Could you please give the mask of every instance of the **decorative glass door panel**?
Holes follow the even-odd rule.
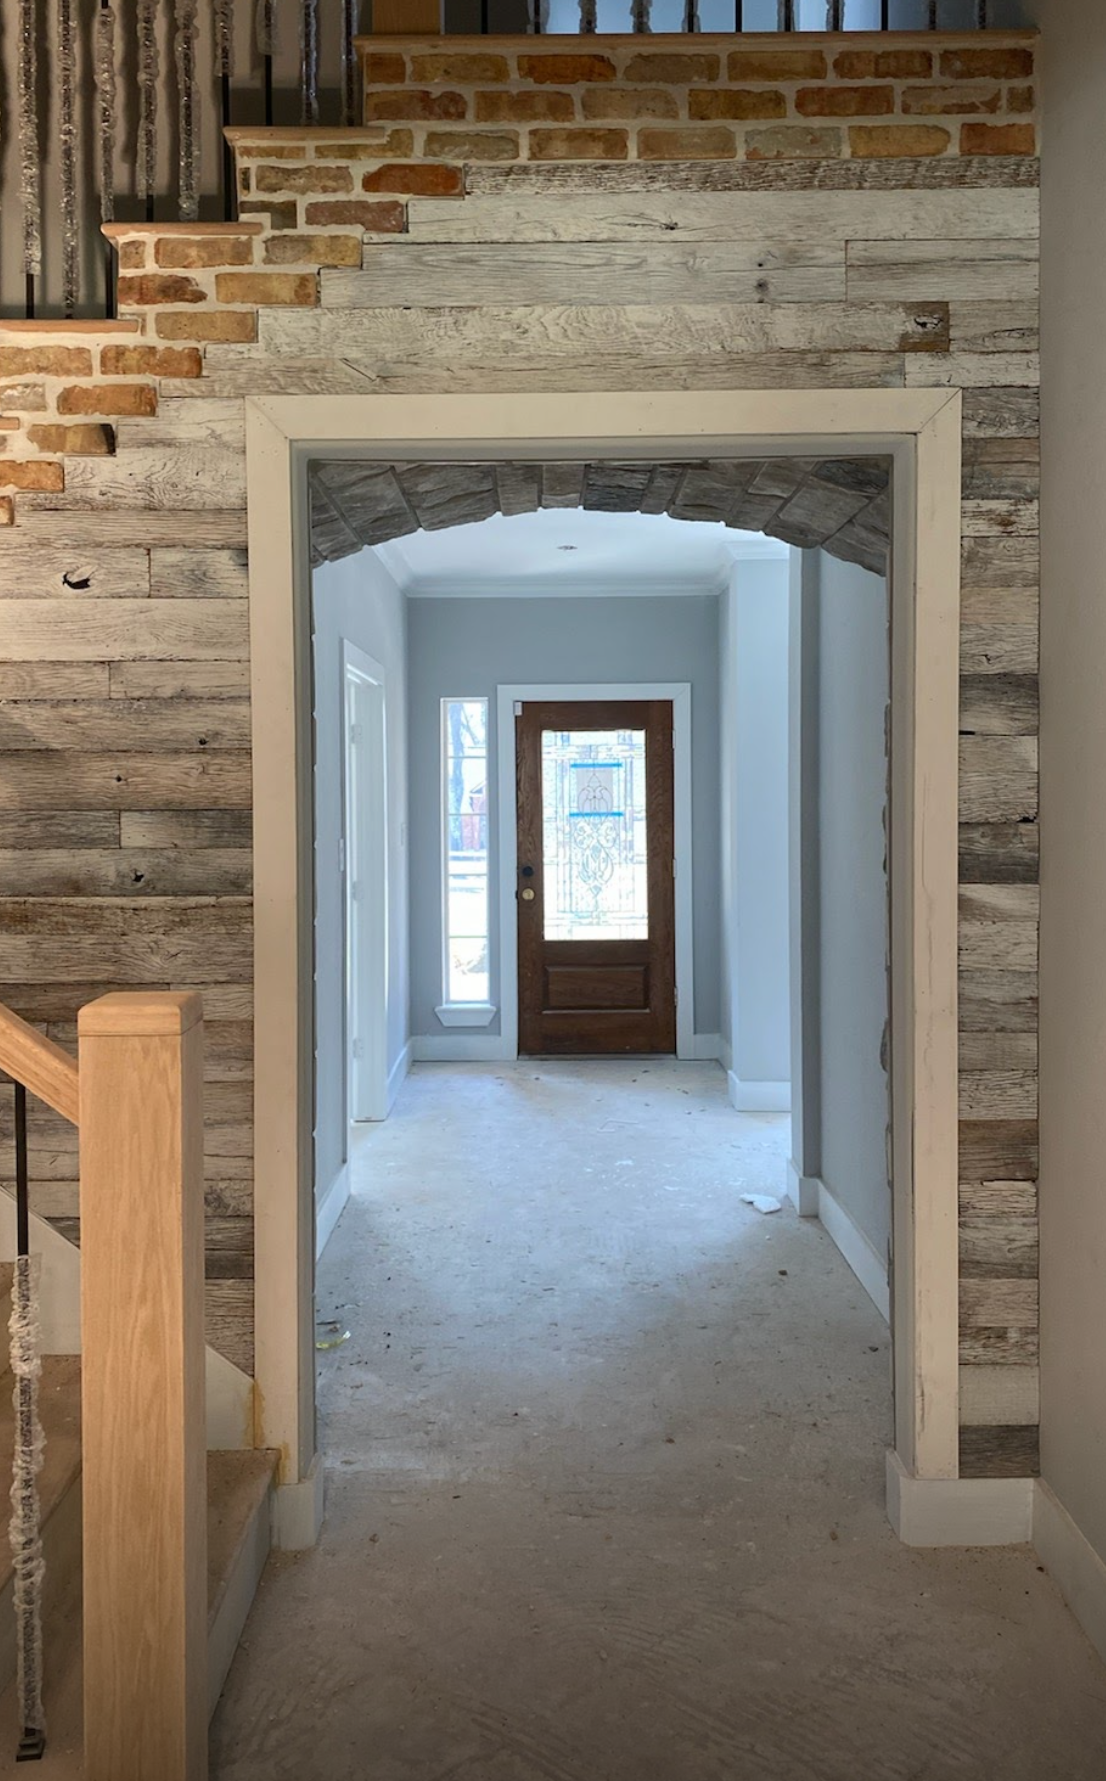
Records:
[[[646,766],[645,730],[601,732],[548,730],[542,731],[542,787],[544,886],[543,924],[545,940],[634,940],[648,937]]]
[[[525,703],[516,721],[518,772],[518,891],[520,1050],[525,1053],[672,1052],[675,1046],[672,717],[671,701],[625,702]]]

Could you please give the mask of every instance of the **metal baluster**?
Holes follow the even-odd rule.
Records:
[[[21,1730],[16,1763],[41,1760],[46,1748],[41,1695],[42,1660],[40,1522],[36,1477],[41,1461],[34,1458],[41,1436],[38,1424],[35,1321],[30,1270],[30,1226],[26,1088],[21,1082],[14,1082],[14,1124],[16,1175],[17,1252],[11,1360],[16,1374],[16,1466],[12,1492],[12,1541],[16,1578],[18,1681]]]
[[[486,35],[490,33],[489,0],[481,0],[481,21],[480,26],[481,34]]]
[[[226,129],[232,121],[233,27],[231,0],[214,0],[214,28],[216,59],[219,87],[221,156],[224,218],[231,221],[236,213],[235,171],[233,152],[225,134]]]
[[[305,125],[318,123],[319,36],[318,0],[301,0],[300,44],[301,48],[300,67],[301,89],[301,123]]]
[[[881,0],[880,19],[880,30],[885,32],[890,30],[890,0]]]
[[[25,278],[25,313],[28,319],[34,319],[36,303],[36,280],[42,265],[41,225],[42,221],[41,179],[41,148],[37,85],[37,51],[39,20],[37,0],[20,0],[19,15],[18,76],[19,147],[22,216],[23,266]]]
[[[778,29],[782,32],[793,32],[797,29],[795,13],[795,0],[778,0]]]
[[[827,0],[827,31],[832,32],[841,32],[844,28],[844,18],[845,0]]]
[[[928,0],[928,12],[927,29],[936,31],[938,27],[938,0]]]
[[[685,33],[696,33],[701,29],[698,10],[698,0],[685,0],[685,7],[683,29]]]
[[[634,0],[631,9],[631,21],[632,31],[639,34],[651,32],[651,6],[652,0]]]
[[[734,29],[736,33],[742,33],[744,29],[744,7],[743,0],[735,0],[735,12]]]
[[[976,0],[976,18],[977,28],[981,30],[989,30],[990,22],[990,11],[989,0]]]
[[[581,34],[594,34],[597,30],[597,9],[596,0],[580,0],[579,11],[579,26]]]
[[[263,64],[264,117],[266,127],[273,124],[273,65],[275,29],[275,0],[258,0],[255,19],[257,42]]]
[[[115,16],[109,0],[101,0],[96,21],[95,64],[99,190],[101,223],[114,221],[114,162],[117,123],[115,57]],[[105,236],[103,242],[104,303],[105,317],[113,319],[115,311],[115,256],[112,242]]]

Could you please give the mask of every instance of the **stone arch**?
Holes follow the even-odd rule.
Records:
[[[652,462],[441,462],[319,461],[310,466],[313,562],[332,561],[422,529],[431,530],[550,508],[652,514],[764,533],[803,548],[816,548],[879,573],[886,573],[890,538],[890,459],[872,458],[788,458]]]

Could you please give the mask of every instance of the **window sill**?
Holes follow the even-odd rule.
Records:
[[[436,1008],[437,1017],[442,1025],[448,1027],[487,1027],[499,1012],[495,1004],[479,1002],[481,1003],[456,1003],[441,1005]]]

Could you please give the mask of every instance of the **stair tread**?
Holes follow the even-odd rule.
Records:
[[[208,1453],[208,1621],[210,1627],[223,1597],[232,1566],[245,1538],[253,1517],[275,1479],[280,1456],[270,1449]],[[74,1587],[71,1611],[58,1626],[49,1623],[46,1630],[46,1698],[49,1742],[46,1757],[34,1772],[45,1781],[72,1781],[84,1771],[81,1759],[81,1668],[79,1595]],[[0,1771],[16,1736],[14,1686],[0,1693]]]

